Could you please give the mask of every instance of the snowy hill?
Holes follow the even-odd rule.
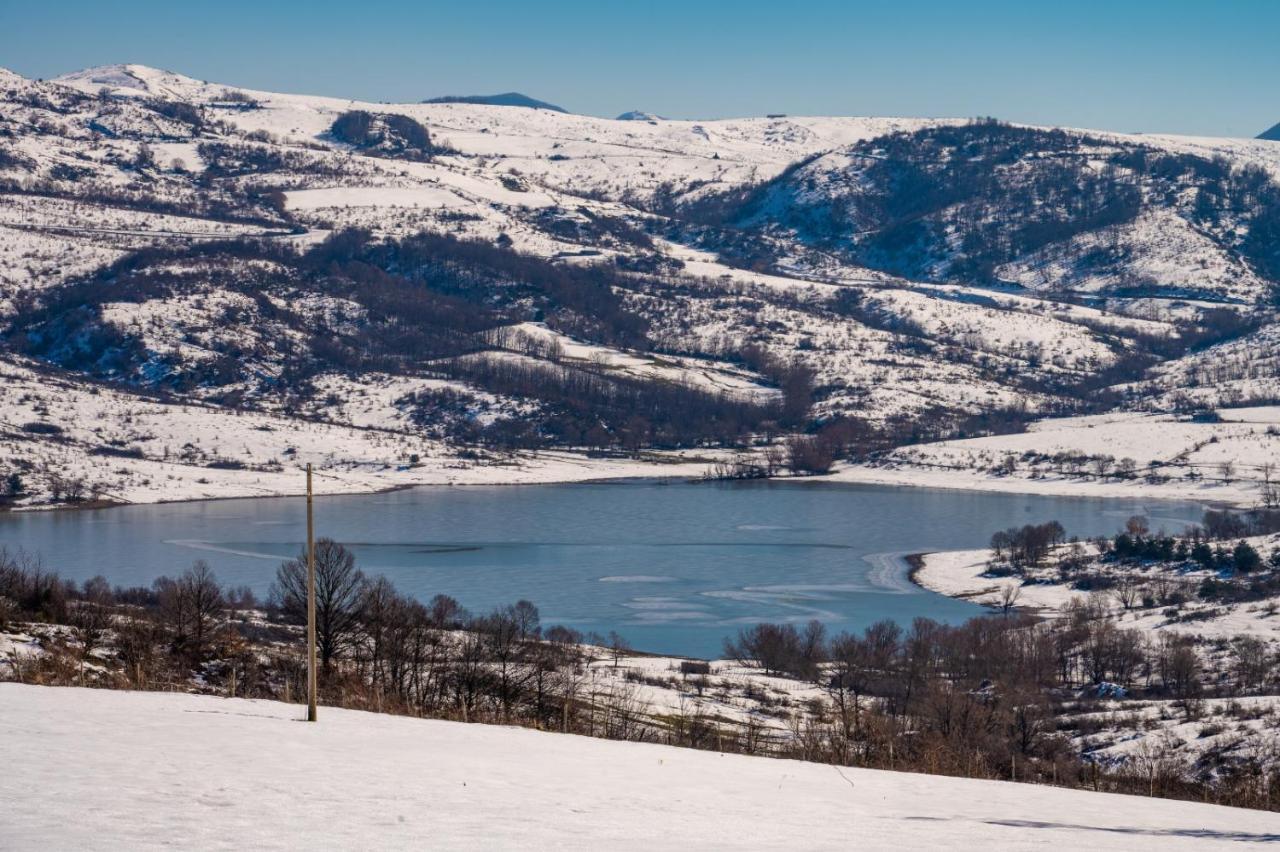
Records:
[[[60,76],[55,81],[91,90],[106,89],[112,91],[131,90],[139,94],[184,98],[195,88],[203,85],[198,81],[172,72],[136,64],[116,64],[90,68]]]
[[[289,848],[416,847],[449,848],[652,848],[656,847],[929,849],[952,848],[1226,849],[1280,840],[1274,814],[1191,803],[1080,792],[1038,786],[892,773],[589,739],[510,728],[413,719],[323,708],[317,725],[301,724],[297,705],[172,694],[46,688],[0,683],[0,799],[7,805],[0,826],[0,845],[18,848]]]
[[[909,277],[965,283],[1017,284],[1029,290],[1100,293],[1122,298],[1161,296],[1253,303],[1264,300],[1280,275],[1268,236],[1280,209],[1280,192],[1272,186],[1260,192],[1252,173],[1234,174],[1224,162],[1194,154],[1163,151],[1143,141],[985,122],[961,127],[939,127],[862,142],[824,155],[786,172],[751,195],[729,217],[746,226],[779,231],[802,244],[834,251],[865,265]]]
[[[770,436],[829,429],[835,455],[1015,426],[1035,416],[1264,403],[1277,397],[1273,348],[1278,146],[1267,141],[1144,136],[1002,127],[936,119],[784,116],[707,121],[619,120],[471,103],[380,104],[234,88],[139,65],[111,65],[40,82],[0,73],[0,362],[19,373],[40,368],[92,396],[104,382],[115,392],[330,426],[388,429],[396,446],[440,440],[462,456],[472,451],[746,449]],[[170,464],[127,419],[127,407],[92,440],[66,442],[40,410],[0,421],[0,469],[17,468],[32,485],[25,502],[42,501],[55,481],[122,451]],[[188,473],[260,494],[247,475],[196,463]],[[249,443],[245,469],[271,470],[282,461]],[[103,472],[102,493],[141,493],[125,476]],[[1211,387],[1218,353],[1232,365],[1229,386]]]
[[[630,110],[617,115],[616,120],[623,121],[654,121],[665,120],[660,116],[644,111],[636,110]]]

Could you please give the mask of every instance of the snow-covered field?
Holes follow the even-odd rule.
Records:
[[[315,726],[301,722],[297,705],[184,695],[35,687],[0,683],[1,847],[51,849],[145,849],[177,846],[206,849],[361,848],[760,848],[962,849],[966,848],[1227,849],[1280,840],[1275,814],[1189,803],[1072,791],[1039,786],[873,771],[582,738],[517,729],[405,718],[323,708]]]
[[[344,423],[310,421],[259,412],[239,412],[213,406],[147,400],[109,388],[82,386],[16,365],[0,363],[0,465],[34,467],[25,477],[36,493],[78,482],[83,497],[137,503],[301,493],[304,486],[301,472],[309,461],[316,468],[315,489],[320,494],[367,492],[423,484],[521,484],[651,476],[697,477],[703,474],[717,454],[649,453],[643,458],[595,458],[577,453],[548,451],[462,457],[455,448],[411,432],[404,423],[379,423],[377,428],[365,428],[360,409]],[[371,381],[359,390],[377,402],[379,385]],[[57,430],[52,437],[31,431],[36,422]]]
[[[840,481],[1079,496],[1201,500],[1251,506],[1259,503],[1263,484],[1280,454],[1280,406],[1219,410],[1217,421],[1163,413],[1125,412],[1080,417],[1052,418],[1034,422],[1025,432],[907,446],[891,452],[868,464],[846,466],[832,477]]]
[[[1229,640],[1242,636],[1254,636],[1269,640],[1280,640],[1280,619],[1273,599],[1237,603],[1191,599],[1172,611],[1163,606],[1139,607],[1127,611],[1111,592],[1083,592],[1059,581],[1051,567],[1033,573],[1026,583],[1016,576],[989,576],[988,569],[993,553],[986,549],[925,553],[920,567],[911,574],[916,584],[938,593],[998,608],[1005,590],[1011,587],[1018,589],[1016,608],[1056,618],[1070,602],[1090,602],[1113,619],[1119,628],[1135,628],[1151,634],[1163,633],[1182,634],[1202,640]],[[1156,569],[1127,566],[1119,570],[1145,587],[1181,582],[1193,586],[1215,572],[1185,568],[1174,576]],[[1244,538],[1265,560],[1280,544],[1280,537],[1273,535]],[[1097,549],[1092,544],[1082,545],[1082,553],[1096,557]]]

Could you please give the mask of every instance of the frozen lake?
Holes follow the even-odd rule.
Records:
[[[996,529],[1057,518],[1071,535],[1113,534],[1134,513],[1172,531],[1201,518],[1200,504],[1034,496],[820,483],[761,482],[720,484],[632,481],[598,484],[481,487],[427,487],[382,494],[316,498],[316,532],[350,545],[366,575],[386,574],[401,591],[425,600],[438,593],[451,594],[474,612],[526,597],[540,608],[544,624],[563,623],[585,631],[617,631],[641,650],[698,656],[718,656],[723,638],[754,622],[824,620],[833,631],[858,628],[887,617],[906,623],[918,615],[954,623],[983,610],[911,585],[901,558],[904,553],[985,546]],[[47,567],[79,581],[100,573],[117,585],[148,585],[160,574],[178,574],[196,559],[206,559],[225,585],[248,585],[264,596],[280,561],[298,553],[305,535],[305,501],[299,497],[131,506],[89,511],[0,514],[0,544],[40,553]]]

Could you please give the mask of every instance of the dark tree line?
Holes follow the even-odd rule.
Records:
[[[1018,528],[1013,528],[993,534],[990,545],[996,562],[1007,561],[1015,567],[1034,567],[1041,564],[1054,547],[1065,541],[1065,528],[1057,521],[1050,521],[1042,524],[1028,524]]]
[[[816,187],[805,160],[797,163],[769,182],[683,203],[669,202],[670,212],[703,229],[688,236],[719,247],[724,259],[748,267],[765,268],[777,257],[761,230],[775,224],[795,231],[802,240],[849,254],[856,262],[913,278],[935,278],[971,282],[995,282],[1000,265],[1085,233],[1106,233],[1109,228],[1130,223],[1144,210],[1159,205],[1177,207],[1231,251],[1238,251],[1271,282],[1280,281],[1280,186],[1262,167],[1234,167],[1224,159],[1173,153],[1139,145],[1121,144],[1065,130],[1015,127],[989,118],[966,123],[890,134],[849,146],[849,180],[857,189],[812,203],[804,200]],[[1103,264],[1124,260],[1104,245],[1081,261]],[[1245,221],[1246,229],[1239,239],[1224,229],[1232,218]],[[1188,193],[1195,201],[1185,210]]]
[[[613,287],[620,273],[612,266],[559,265],[485,244],[426,234],[399,241],[377,241],[362,231],[343,231],[301,255],[276,243],[247,241],[143,250],[88,278],[27,296],[6,336],[9,345],[26,354],[101,378],[176,392],[262,384],[258,363],[281,363],[283,370],[261,390],[306,395],[311,377],[323,371],[443,375],[460,378],[491,391],[534,399],[540,404],[530,417],[484,425],[459,418],[450,425],[450,438],[508,448],[566,445],[618,449],[740,443],[751,432],[805,427],[812,394],[812,372],[803,367],[760,361],[783,391],[781,405],[763,404],[683,385],[611,375],[609,371],[550,363],[533,365],[473,355],[502,346],[499,332],[522,320],[542,320],[561,331],[616,346],[648,347],[646,320],[628,310]],[[228,308],[223,320],[229,325],[283,326],[296,336],[243,343],[229,338],[211,344],[213,358],[189,361],[147,348],[142,337],[102,319],[103,304],[197,297],[215,287],[250,298],[252,308]],[[360,316],[344,323],[294,306],[303,293],[348,300],[361,308]],[[428,398],[421,407],[407,400],[422,419],[438,412],[438,400]]]
[[[679,384],[638,380],[575,367],[526,363],[496,358],[471,358],[446,365],[447,374],[496,392],[541,401],[541,410],[515,419],[502,419],[484,427],[475,426],[459,438],[506,448],[542,446],[552,444],[633,450],[645,447],[671,448],[708,444],[735,444],[762,428],[762,424],[778,422],[779,408]]]
[[[563,626],[543,627],[536,606],[524,600],[474,616],[448,595],[438,595],[424,603],[401,594],[386,577],[366,578],[348,548],[327,538],[316,545],[317,629],[321,701],[326,704],[475,721],[512,722],[605,736],[654,738],[653,729],[642,735],[639,715],[606,695],[591,695],[585,665],[590,647],[617,656],[628,646],[619,636],[587,636]],[[40,683],[69,683],[133,689],[190,689],[197,675],[202,686],[235,696],[296,700],[304,697],[306,677],[300,628],[305,622],[305,553],[280,565],[268,601],[258,602],[247,588],[226,589],[202,560],[177,577],[161,577],[148,587],[114,588],[101,576],[79,584],[46,570],[32,556],[0,550],[0,631],[26,621],[67,625],[75,645],[48,645],[40,655],[14,669],[19,680]],[[85,662],[92,659],[100,669],[86,680]],[[264,610],[267,622],[253,616]]]
[[[392,113],[374,113],[358,110],[341,113],[330,126],[330,133],[335,139],[353,146],[363,152],[404,159],[428,160],[434,150],[428,129],[409,116]]]

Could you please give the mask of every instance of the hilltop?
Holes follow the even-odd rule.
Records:
[[[449,104],[454,103],[499,106],[509,106],[536,109],[543,109],[563,113],[569,113],[565,108],[516,92],[508,92],[494,95],[443,96],[426,99],[422,103],[435,104]]]

